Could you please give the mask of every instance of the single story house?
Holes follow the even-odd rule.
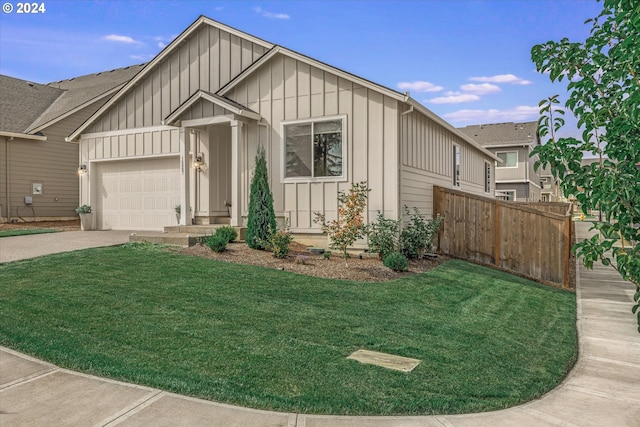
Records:
[[[103,105],[122,85],[143,68],[139,65],[47,84],[39,84],[7,76],[0,75],[0,222],[73,219],[78,217],[73,210],[78,206],[79,195],[77,170],[78,166],[78,144],[66,142],[66,138]]]
[[[337,217],[337,194],[357,182],[366,181],[371,189],[368,201],[368,221],[374,220],[379,210],[392,219],[401,215],[403,205],[419,208],[424,214],[431,215],[434,184],[494,197],[494,167],[499,158],[409,96],[208,18],[201,16],[153,59],[80,127],[70,134],[68,141],[78,142],[80,163],[88,172],[80,177],[80,204],[90,204],[95,212],[97,229],[159,230],[176,223],[174,208],[180,205],[180,225],[215,223],[226,216],[235,227],[246,222],[251,177],[257,146],[265,146],[276,215],[289,220],[292,231],[301,237],[320,236],[320,227],[312,221],[317,210],[330,219]]]
[[[532,202],[538,202],[542,200],[542,188],[544,184],[541,178],[541,170],[536,171],[533,164],[538,160],[538,155],[530,156],[531,152],[536,146],[541,144],[537,121],[532,122],[514,123],[513,122],[475,125],[468,126],[458,129],[463,133],[476,141],[483,147],[500,158],[501,162],[497,164],[495,174],[495,196],[504,200]],[[550,197],[549,190],[546,197]]]

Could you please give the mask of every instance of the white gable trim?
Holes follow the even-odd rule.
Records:
[[[286,56],[350,81],[394,99],[405,102],[409,99],[408,95],[393,90],[352,74],[306,56],[290,50],[281,46],[276,46],[269,51],[226,85],[219,90],[216,94],[223,95],[227,93],[250,75],[263,64],[279,53]]]
[[[437,123],[437,124],[451,132],[473,147],[487,156],[501,163],[502,161],[499,157],[482,146],[477,142],[428,109],[417,101],[410,97],[408,98],[408,104],[413,107],[422,114]]]
[[[95,113],[71,135],[67,139],[74,140],[89,126],[115,103],[119,100],[144,77],[175,50],[181,43],[189,37],[203,25],[209,25],[230,33],[259,45],[267,49],[271,49],[274,45],[263,40],[213,20],[204,16],[200,16],[197,20],[186,29],[177,37],[151,61],[145,65],[141,71],[136,75],[123,87],[119,90],[117,94],[113,97]]]
[[[9,138],[9,142],[10,141],[16,138],[29,140],[42,141],[46,141],[47,137],[46,136],[27,134],[11,132],[4,131],[0,131],[0,136]]]
[[[202,99],[219,106],[237,115],[260,121],[260,115],[248,109],[242,109],[221,97],[199,90],[173,112],[163,121],[163,125],[171,125],[177,121],[182,114],[190,108],[198,101]]]

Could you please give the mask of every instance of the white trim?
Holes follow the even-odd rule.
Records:
[[[182,127],[193,127],[211,125],[219,124],[228,123],[235,121],[237,119],[232,115],[223,115],[221,116],[217,116],[198,119],[194,119],[182,121],[181,124]]]
[[[203,99],[215,105],[217,105],[237,115],[260,121],[261,116],[247,108],[245,109],[241,109],[219,96],[210,94],[202,90],[199,90],[169,115],[163,122],[163,124],[171,124],[177,121],[180,116],[197,102],[201,99]]]
[[[280,179],[280,183],[291,183],[335,182],[346,182],[348,179],[348,173],[347,169],[348,163],[348,151],[347,147],[348,141],[348,118],[346,114],[325,116],[310,118],[280,121],[280,158],[281,162]],[[312,176],[306,177],[286,177],[286,153],[285,126],[299,124],[303,124],[329,121],[334,120],[342,120],[342,174],[339,176],[328,176],[316,177]]]
[[[503,162],[505,166],[496,166],[497,168],[504,169],[517,169],[519,166],[519,155],[518,150],[505,150],[501,151],[496,151],[495,154],[499,158],[498,154],[505,153],[503,154],[514,153],[516,154],[516,161],[515,166],[507,166],[506,164],[506,160]]]
[[[40,141],[46,141],[48,137],[44,136],[27,134],[10,132],[2,131],[0,131],[0,136],[2,136],[10,138],[10,140],[15,138],[31,140]]]
[[[176,127],[170,126],[161,125],[159,126],[146,127],[116,130],[100,132],[84,134],[81,135],[81,140],[85,140],[91,138],[95,138],[116,136],[158,131],[171,130],[176,130]],[[68,142],[72,142],[73,141],[69,138],[64,139]]]
[[[491,144],[483,145],[483,147],[488,148],[508,148],[512,147],[517,148],[531,148],[532,143],[503,143],[499,144]]]
[[[92,159],[86,160],[86,164],[98,163],[113,162],[124,161],[141,160],[162,158],[179,157],[181,153],[169,153],[165,154],[158,154],[144,155],[132,157],[103,158],[99,159]]]

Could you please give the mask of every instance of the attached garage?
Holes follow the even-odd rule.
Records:
[[[96,206],[96,225],[98,229],[107,230],[162,230],[164,226],[176,224],[175,206],[179,204],[180,192],[179,156],[136,160],[96,162],[94,166],[95,185],[94,190]]]

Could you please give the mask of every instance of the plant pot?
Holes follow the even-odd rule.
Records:
[[[83,231],[89,231],[94,229],[93,222],[93,213],[80,213],[81,229]]]

